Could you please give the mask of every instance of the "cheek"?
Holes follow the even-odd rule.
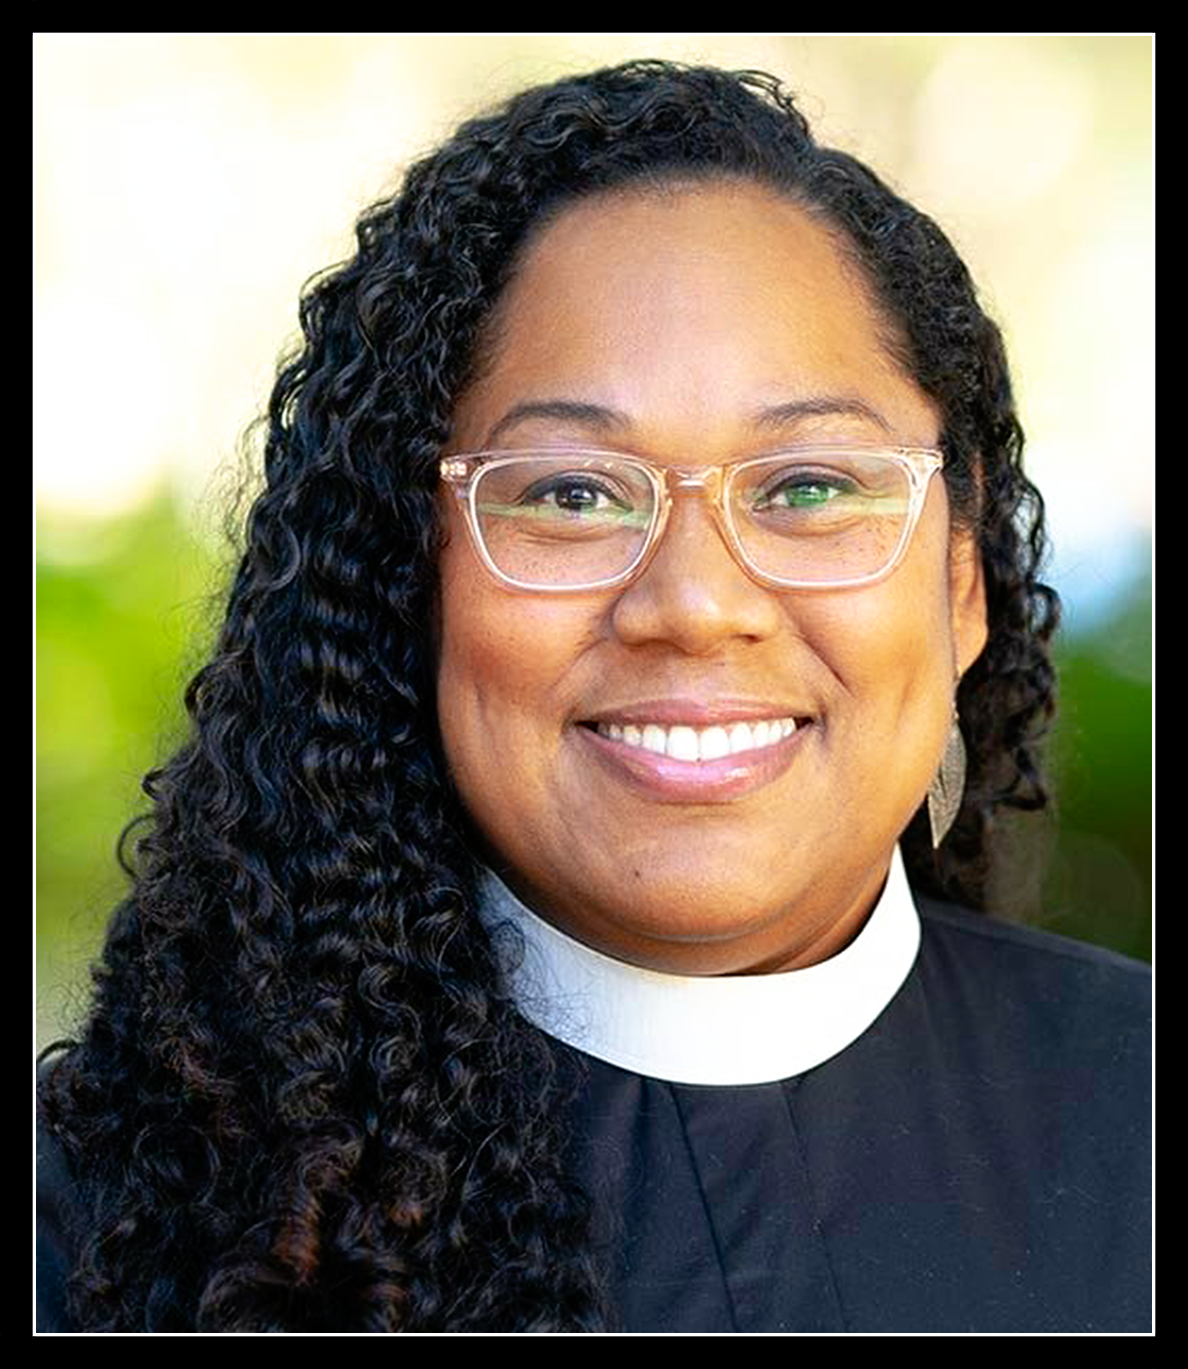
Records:
[[[955,684],[956,659],[949,577],[947,505],[942,490],[934,487],[905,561],[887,580],[855,595],[853,639],[856,647],[852,667],[855,679],[870,693],[881,693],[887,707],[905,719],[925,720],[930,713],[938,713],[946,726]]]
[[[868,591],[859,593],[843,623],[839,623],[835,656],[844,683],[870,699],[880,699],[890,708],[909,709],[927,701],[921,693],[929,695],[951,683],[952,644],[946,596],[941,586],[921,588],[913,593]]]
[[[572,696],[574,662],[581,657],[581,626],[572,606],[545,597],[505,592],[477,564],[468,547],[454,545],[443,554],[437,686],[438,712],[444,751],[464,800],[474,791],[492,791],[523,783],[554,748]]]
[[[514,638],[515,616],[498,613],[477,573],[453,574],[448,556],[443,561],[437,684],[437,702],[444,752],[456,776],[474,769],[481,770],[481,757],[474,756],[491,732],[485,716],[493,700],[501,696],[512,682],[508,678],[515,670],[515,654],[508,649]]]
[[[929,555],[911,559],[881,585],[823,597],[805,637],[836,680],[841,700],[829,719],[827,734],[831,760],[849,776],[842,786],[859,810],[868,811],[894,791],[896,808],[905,823],[918,806],[936,770],[949,728],[954,688],[954,647],[944,553],[934,547]]]
[[[541,864],[540,849],[555,853],[545,864],[554,864],[556,852],[572,849],[574,835],[565,830],[565,814],[580,810],[564,738],[580,701],[584,658],[570,612],[543,597],[505,594],[478,570],[459,584],[444,575],[437,691],[442,747],[453,785],[474,826],[478,843],[515,869],[534,870]]]

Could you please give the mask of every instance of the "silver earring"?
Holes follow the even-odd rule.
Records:
[[[927,800],[933,848],[937,849],[955,821],[963,799],[966,774],[966,750],[955,710],[954,715],[940,767],[927,792]]]

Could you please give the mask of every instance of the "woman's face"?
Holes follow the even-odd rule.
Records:
[[[588,945],[635,964],[691,974],[761,972],[805,966],[837,952],[856,932],[880,891],[895,842],[924,798],[950,727],[955,680],[982,650],[986,623],[979,562],[967,538],[951,535],[944,481],[935,477],[907,556],[884,582],[852,590],[783,591],[758,585],[737,565],[701,499],[677,495],[663,542],[642,576],[624,588],[557,595],[509,590],[487,574],[472,547],[454,498],[443,491],[449,541],[442,554],[438,698],[443,744],[457,787],[496,867],[534,910]],[[459,404],[450,451],[584,445],[639,455],[661,466],[718,464],[822,439],[933,447],[939,438],[937,411],[887,354],[864,287],[825,231],[792,202],[754,186],[724,185],[583,200],[539,233],[503,300],[490,363]],[[607,735],[605,725],[703,728],[787,717],[799,721],[792,739],[711,767],[659,757]]]

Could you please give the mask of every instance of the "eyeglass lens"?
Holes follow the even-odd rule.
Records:
[[[742,553],[758,573],[780,581],[827,584],[875,576],[894,561],[911,511],[911,483],[906,469],[888,455],[842,451],[799,459],[786,453],[732,468],[728,490],[728,519]],[[479,533],[492,563],[518,584],[569,587],[606,582],[629,572],[645,551],[658,513],[658,493],[645,467],[626,460],[569,454],[498,460],[480,471],[473,491]]]

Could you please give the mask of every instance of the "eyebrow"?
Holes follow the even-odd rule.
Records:
[[[857,397],[821,396],[765,408],[758,411],[754,416],[756,426],[764,428],[780,427],[791,424],[804,417],[827,416],[837,415],[862,418],[872,422],[889,434],[893,432],[892,425],[877,409]]]
[[[607,406],[585,402],[556,399],[520,402],[509,409],[488,432],[484,446],[490,448],[511,428],[519,423],[534,419],[547,419],[576,423],[604,432],[632,427],[632,419],[628,414]],[[892,426],[878,410],[858,397],[818,396],[759,409],[751,416],[754,426],[764,429],[774,429],[791,425],[805,417],[838,416],[858,417],[874,423],[887,433],[893,432]]]
[[[518,403],[505,413],[489,431],[484,445],[490,447],[510,428],[523,421],[542,418],[577,423],[602,431],[631,427],[631,418],[624,413],[598,404],[564,400],[543,400]]]

